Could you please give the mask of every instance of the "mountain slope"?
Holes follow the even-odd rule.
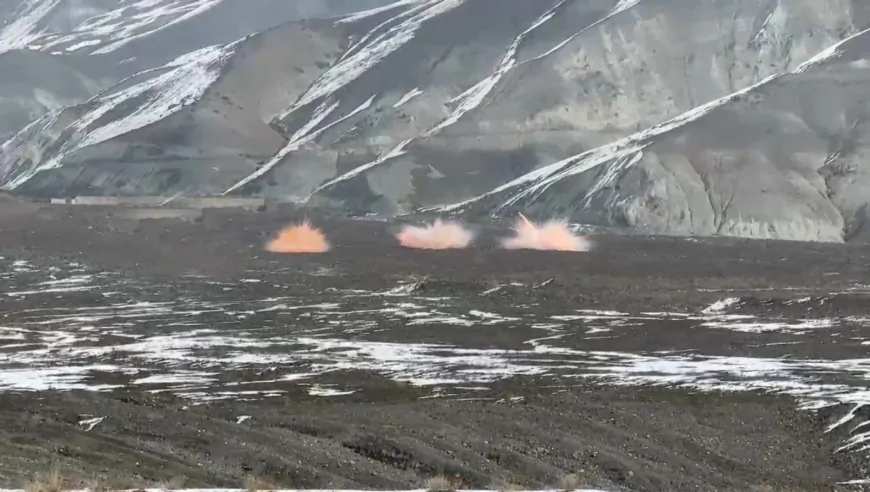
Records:
[[[162,57],[164,63],[184,53],[210,45],[231,42],[241,37],[293,20],[334,16],[385,5],[390,0],[295,0],[291,2],[275,0],[258,0],[257,8],[250,8],[250,3],[243,0],[23,0],[0,7],[0,52],[12,49],[29,49],[58,54],[77,54],[110,55],[118,61],[135,61],[143,57],[155,59]],[[166,53],[153,53],[162,48]]]
[[[296,0],[291,3],[281,0],[258,0],[258,9],[252,9],[249,2],[240,0],[26,0],[19,2],[9,2],[0,7],[0,104],[4,104],[0,112],[4,119],[0,126],[0,139],[58,106],[45,101],[56,101],[66,106],[81,103],[128,77],[157,69],[184,55],[212,46],[232,43],[239,39],[297,19],[337,16],[362,8],[383,6],[389,0]],[[8,91],[20,83],[35,85],[35,94]],[[28,58],[28,62],[10,62],[9,58]],[[83,78],[86,91],[76,86]],[[55,86],[54,91],[43,85]],[[68,83],[70,87],[58,88]]]
[[[866,166],[870,86],[870,31],[865,29],[797,67],[790,73],[771,77],[758,84],[698,108],[653,128],[546,166],[511,181],[483,195],[435,210],[474,213],[523,211],[532,215],[565,214],[582,221],[640,228],[652,232],[687,234],[712,234],[806,240],[837,241],[865,234],[869,183]]]
[[[12,50],[0,54],[0,116],[0,139],[6,139],[17,130],[50,111],[59,110],[66,106],[78,103],[102,89],[107,82],[79,69],[67,59],[29,50]]]
[[[211,41],[192,54],[165,61],[145,46],[174,43],[172,20],[107,52],[111,37],[84,49],[89,60],[115,56],[142,60],[137,73],[87,102],[48,114],[5,142],[0,153],[0,182],[6,189],[47,196],[82,194],[261,194],[344,210],[353,214],[410,212],[421,208],[473,215],[523,211],[536,216],[566,215],[573,220],[671,234],[712,234],[836,241],[861,234],[865,207],[862,176],[863,106],[870,8],[852,0],[751,0],[682,2],[671,0],[404,0],[392,3],[369,1],[367,12],[338,19],[292,21],[231,43],[195,34],[190,39]],[[221,25],[203,13],[175,24]],[[196,9],[192,2],[175,3],[177,19]],[[29,44],[59,47],[58,36]],[[233,4],[226,0],[205,10],[214,13]]]

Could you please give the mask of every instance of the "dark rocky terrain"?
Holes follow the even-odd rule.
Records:
[[[492,245],[507,229],[486,224],[474,249],[427,253],[399,248],[391,235],[398,222],[354,221],[281,207],[258,213],[206,209],[198,221],[130,219],[123,208],[36,205],[6,196],[0,221],[0,430],[0,485],[18,486],[34,471],[59,464],[73,480],[100,477],[113,484],[239,487],[250,474],[285,487],[416,488],[429,476],[446,474],[468,487],[553,486],[568,472],[603,490],[857,490],[861,486],[837,484],[866,477],[866,355],[867,255],[865,246],[729,239],[699,240],[603,234],[594,236],[596,250],[579,254],[500,250]],[[263,245],[280,226],[305,214],[324,227],[335,247],[329,254],[285,257],[263,252]]]
[[[26,0],[0,11],[6,25],[0,33],[0,136],[0,187],[38,196],[220,194],[264,195],[352,214],[395,214],[430,208],[474,217],[523,211],[533,217],[566,216],[573,221],[662,234],[731,236],[839,242],[865,237],[866,159],[870,8],[861,0],[702,0],[689,4],[675,0],[422,0],[350,2],[263,0],[252,10],[244,0],[164,0],[146,4],[124,0],[125,9],[96,0]]]
[[[18,0],[0,3],[0,190],[0,227],[0,487],[21,487],[32,474],[59,466],[74,488],[98,479],[110,487],[240,487],[250,475],[281,487],[407,489],[444,474],[465,488],[552,488],[570,473],[596,489],[642,491],[803,491],[868,489],[870,339],[866,148],[870,63],[870,7],[860,0],[256,0],[159,0]],[[562,217],[594,233],[591,253],[508,251],[496,247],[518,212],[534,218]],[[402,249],[392,236],[401,225],[447,214],[472,222],[479,236],[470,250],[431,252]],[[283,225],[304,216],[323,228],[334,248],[323,255],[286,256],[264,252],[264,246]],[[198,209],[185,200],[200,195],[269,197],[259,210]],[[120,196],[154,200],[149,207],[49,205],[45,198]]]

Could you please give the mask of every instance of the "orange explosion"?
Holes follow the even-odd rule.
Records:
[[[325,236],[322,231],[312,226],[307,219],[301,223],[283,229],[278,233],[277,237],[267,244],[266,249],[271,252],[280,253],[323,253],[329,251],[330,246]]]
[[[553,220],[541,225],[534,224],[521,214],[519,214],[520,218],[514,228],[516,233],[515,237],[503,240],[502,247],[506,249],[527,249],[582,252],[589,251],[591,244],[587,239],[571,232],[566,222]]]
[[[467,248],[474,238],[475,234],[458,223],[437,219],[433,224],[422,227],[405,226],[396,236],[401,245],[408,248],[438,250]]]

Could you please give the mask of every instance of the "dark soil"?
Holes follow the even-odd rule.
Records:
[[[74,482],[94,477],[135,487],[162,482],[195,487],[241,487],[247,476],[294,488],[418,488],[428,476],[447,475],[468,488],[513,485],[534,488],[553,486],[567,474],[576,473],[585,484],[616,490],[665,491],[700,490],[832,490],[838,482],[864,477],[866,458],[860,453],[834,453],[847,434],[823,431],[846,410],[803,411],[792,398],[754,393],[704,394],[665,388],[610,387],[581,381],[562,381],[558,390],[546,387],[551,381],[527,376],[493,384],[485,398],[451,397],[431,398],[428,392],[368,373],[345,372],[334,376],[366,390],[340,398],[313,397],[302,393],[249,401],[224,400],[198,405],[171,394],[129,389],[100,392],[0,392],[0,486],[20,486],[32,474],[59,464]],[[701,307],[726,295],[744,298],[746,310],[801,309],[777,300],[851,290],[870,275],[866,246],[732,240],[696,240],[618,236],[596,236],[597,249],[585,254],[504,251],[492,247],[493,239],[508,231],[483,227],[480,247],[450,252],[407,251],[395,245],[390,234],[394,224],[324,218],[320,221],[336,248],[330,253],[313,256],[280,256],[263,252],[262,246],[278,228],[300,215],[282,210],[258,213],[207,210],[201,222],[116,220],[109,208],[43,207],[39,213],[0,215],[0,257],[61,263],[77,262],[183,292],[178,283],[183,276],[200,275],[232,282],[252,275],[275,276],[274,284],[292,281],[294,290],[322,293],[331,288],[381,290],[411,279],[421,279],[418,289],[426,295],[459,297],[481,311],[527,304],[542,313],[566,309],[679,310]],[[739,354],[752,344],[751,335],[725,334],[719,339],[682,334],[672,326],[663,326],[655,334],[619,340],[619,350],[659,350],[661,344],[690,343],[711,353]],[[513,333],[503,330],[497,339],[476,338],[445,328],[439,336],[470,346],[511,346]],[[863,298],[812,305],[823,314],[848,316],[867,312]],[[42,298],[38,306],[25,299],[0,298],[0,311],[53,307]],[[800,356],[823,357],[834,348],[804,343]],[[108,417],[88,432],[78,423],[89,415]],[[513,281],[526,287],[505,287],[486,297],[479,293]],[[849,346],[850,356],[861,357],[860,345]],[[594,350],[615,349],[603,340]]]
[[[581,386],[556,394],[541,393],[532,381],[516,381],[501,388],[507,394],[525,397],[521,400],[483,401],[420,400],[398,387],[369,402],[351,401],[268,399],[256,402],[192,406],[173,398],[157,398],[140,394],[44,393],[1,395],[3,449],[0,469],[8,485],[16,485],[31,472],[59,463],[70,477],[102,477],[109,482],[140,484],[183,481],[184,486],[241,487],[248,474],[288,488],[417,488],[429,476],[447,475],[469,487],[486,488],[502,482],[533,488],[554,486],[565,474],[576,473],[589,485],[636,490],[752,490],[751,486],[769,484],[796,490],[821,490],[846,477],[842,464],[832,458],[831,439],[820,431],[827,422],[823,415],[796,410],[793,400],[749,394],[723,395],[696,395],[664,390],[619,389]],[[110,416],[89,433],[77,426],[81,414]],[[237,425],[240,415],[253,417]]]

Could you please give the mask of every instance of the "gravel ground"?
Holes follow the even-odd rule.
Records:
[[[499,250],[491,247],[504,228],[482,226],[480,244],[471,250],[427,253],[398,248],[390,235],[397,225],[314,216],[336,246],[332,252],[315,256],[277,256],[261,251],[272,233],[299,214],[284,210],[256,213],[208,210],[199,222],[126,219],[112,208],[45,207],[0,215],[0,306],[0,485],[19,486],[32,474],[59,463],[72,480],[103,479],[113,483],[237,487],[250,475],[285,487],[414,488],[431,476],[448,475],[467,487],[548,487],[574,472],[586,483],[610,490],[856,490],[836,483],[865,477],[866,452],[860,450],[869,360],[865,363],[868,265],[865,246],[729,240],[696,240],[600,235],[591,253],[575,254]]]

